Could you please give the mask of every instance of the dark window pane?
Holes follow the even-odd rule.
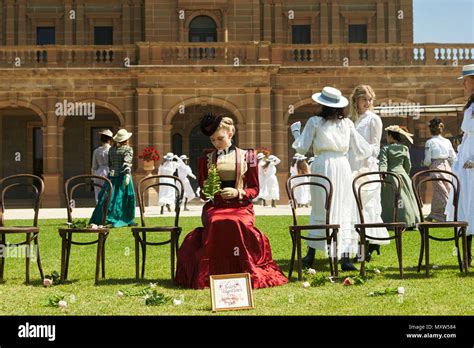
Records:
[[[349,43],[368,43],[367,32],[367,25],[363,24],[359,24],[357,25],[349,25]]]
[[[217,42],[217,28],[216,24],[213,19],[207,16],[198,16],[192,20],[189,26],[189,42]]]
[[[33,174],[38,176],[42,176],[43,172],[43,151],[42,132],[41,128],[37,127],[36,126],[33,130],[33,150],[34,154],[33,163]]]
[[[113,45],[113,27],[94,27],[94,45]]]
[[[174,154],[181,155],[183,154],[182,143],[182,137],[180,134],[176,133],[172,135],[172,150]]]
[[[295,44],[310,44],[311,42],[311,26],[309,25],[293,25],[292,28],[292,43]]]
[[[37,27],[37,45],[48,45],[55,44],[55,27]]]

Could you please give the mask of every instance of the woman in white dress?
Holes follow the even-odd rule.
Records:
[[[310,199],[310,188],[307,184],[306,186],[302,186],[298,187],[294,190],[294,194],[297,206],[300,207],[304,206],[308,206]],[[295,175],[309,174],[310,170],[308,165],[306,161],[307,157],[300,154],[295,154],[296,160],[294,167],[290,169],[293,177]],[[292,186],[294,186],[300,183],[307,182],[310,180],[307,178],[299,178],[292,180]]]
[[[161,207],[161,214],[165,213],[164,212],[165,205],[170,213],[171,210],[170,205],[175,203],[176,191],[172,187],[168,186],[160,186],[159,189],[158,205],[162,206]],[[164,157],[164,162],[160,166],[158,170],[158,175],[169,175],[173,176],[179,166],[178,162],[172,160],[175,159],[180,160],[180,158],[172,153],[167,153]],[[160,183],[166,183],[175,184],[174,179],[165,178],[160,179]]]
[[[185,197],[184,206],[184,210],[188,212],[187,203],[196,197],[195,193],[189,181],[188,176],[192,178],[192,179],[196,179],[196,176],[192,172],[192,170],[188,163],[189,158],[185,155],[180,156],[180,161],[178,161],[178,176],[183,183],[184,187],[184,199]]]
[[[259,193],[257,197],[258,200],[261,201],[263,206],[265,206],[266,205],[264,197],[265,191],[265,179],[264,170],[263,168],[266,163],[265,156],[266,158],[265,154],[261,152],[257,154],[258,165],[258,169],[259,189]]]
[[[474,64],[463,66],[462,76],[458,79],[463,79],[463,85],[468,95],[470,96],[464,110],[464,116],[461,129],[464,134],[461,145],[458,149],[458,156],[456,161],[454,162],[452,170],[459,177],[461,187],[459,195],[458,220],[465,221],[469,223],[467,230],[468,238],[468,263],[471,268],[472,264],[472,236],[474,233]],[[446,210],[447,220],[453,220],[454,210],[452,204],[452,194],[453,190],[451,190]]]
[[[432,137],[425,143],[425,156],[423,164],[431,169],[443,170],[451,172],[451,166],[457,156],[450,141],[442,136],[444,129],[443,121],[439,118],[430,119],[429,127]],[[449,183],[440,181],[432,181],[433,192],[431,206],[431,211],[427,218],[427,220],[442,222],[446,221],[445,209],[448,199],[451,186]],[[432,174],[433,177],[442,178],[450,180],[450,176],[446,174]]]
[[[313,100],[322,105],[322,112],[317,116],[313,116],[308,120],[302,133],[300,134],[301,122],[296,122],[290,126],[295,140],[292,146],[299,154],[306,154],[311,146],[316,157],[311,166],[311,172],[327,176],[333,184],[333,198],[331,208],[330,223],[340,224],[337,255],[341,260],[342,271],[357,270],[349,258],[356,255],[358,250],[358,235],[354,229],[357,219],[355,199],[352,194],[352,172],[347,156],[350,148],[356,159],[361,160],[372,155],[372,149],[368,144],[356,131],[353,122],[344,116],[344,108],[348,105],[348,101],[337,89],[330,87],[324,87],[323,91],[312,96]],[[311,187],[311,193],[312,207],[310,217],[310,224],[322,224],[326,223],[324,206],[325,194],[321,188]],[[327,250],[326,241],[308,241],[308,253],[303,259],[304,266],[311,266],[314,260],[315,249]],[[317,237],[325,237],[325,230],[310,230],[308,236]]]
[[[105,129],[99,132],[101,143],[102,145],[95,149],[92,156],[92,160],[91,173],[97,176],[107,177],[109,173],[108,157],[108,153],[110,148],[113,141],[113,133],[109,129]],[[97,204],[98,201],[98,196],[101,188],[97,186],[94,186],[95,200]],[[101,184],[102,180],[95,180],[96,184]]]
[[[360,85],[354,89],[350,98],[350,116],[358,133],[368,142],[372,149],[372,156],[359,162],[350,156],[350,162],[353,173],[353,177],[366,172],[374,172],[379,171],[378,158],[380,150],[380,144],[383,131],[383,123],[379,116],[373,113],[373,103],[376,97],[372,88],[367,85]],[[381,200],[381,186],[378,182],[363,186],[361,193],[361,198],[364,209],[364,219],[366,223],[383,223],[381,216],[382,211]],[[376,240],[368,240],[365,249],[365,260],[369,262],[375,250],[380,256],[380,245],[389,244],[389,240],[384,241]],[[371,228],[366,230],[367,235],[379,238],[388,238],[389,234],[386,228]],[[366,180],[377,180],[379,175],[366,177]]]
[[[279,158],[271,154],[267,159],[263,167],[263,171],[265,179],[265,192],[263,196],[264,200],[272,200],[272,207],[276,207],[276,201],[279,200],[279,186],[277,178],[276,173],[277,172],[276,167],[281,161]]]

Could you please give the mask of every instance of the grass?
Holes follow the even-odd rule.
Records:
[[[113,229],[106,243],[106,279],[101,281],[97,287],[94,282],[96,246],[72,246],[69,280],[66,284],[44,288],[35,262],[31,264],[31,286],[24,285],[24,258],[6,258],[4,282],[0,284],[0,314],[8,315],[210,315],[210,289],[200,290],[181,289],[171,284],[169,265],[169,247],[148,247],[147,252],[146,280],[135,285],[134,254],[134,242],[129,228]],[[343,286],[341,281],[346,275],[356,276],[358,272],[341,272],[337,283],[326,282],[323,286],[306,288],[295,277],[286,286],[254,290],[256,310],[221,312],[215,315],[440,315],[474,315],[472,300],[474,293],[474,273],[464,276],[459,271],[451,243],[431,242],[430,255],[431,261],[439,267],[432,270],[430,278],[424,278],[424,272],[417,273],[414,267],[417,263],[420,239],[418,231],[406,231],[403,241],[405,279],[401,280],[398,274],[397,260],[394,243],[381,247],[381,255],[375,255],[369,265],[372,270],[376,268],[383,270],[379,275],[369,271],[370,279],[363,285]],[[289,216],[256,216],[256,225],[269,237],[274,259],[284,272],[288,272],[291,244],[287,226],[291,220]],[[56,228],[64,224],[64,220],[41,220],[40,225],[40,248],[44,272],[49,275],[53,270],[60,271],[60,239]],[[147,306],[137,297],[116,297],[118,291],[137,291],[149,286],[150,282],[157,283],[157,291],[173,298],[184,300],[182,305],[165,304],[160,306]],[[402,286],[406,289],[402,301],[395,295],[368,297],[368,292]],[[180,240],[195,227],[201,225],[200,217],[181,218],[183,233]],[[63,294],[68,304],[67,310],[47,306],[49,297],[56,294]],[[319,254],[314,269],[329,275],[329,263]],[[171,223],[171,218],[150,218],[151,222]],[[8,236],[7,242],[20,241],[19,236]],[[21,224],[26,221],[8,221],[8,225]]]

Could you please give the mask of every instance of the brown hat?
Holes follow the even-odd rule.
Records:
[[[409,133],[399,126],[397,125],[392,125],[385,128],[386,131],[390,131],[396,133],[398,133],[405,137],[412,145],[413,143],[413,134]]]
[[[207,136],[211,136],[218,128],[220,124],[223,117],[222,115],[215,115],[211,113],[206,113],[202,118],[200,122],[200,126],[202,133],[206,135]]]

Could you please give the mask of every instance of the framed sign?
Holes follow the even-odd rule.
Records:
[[[230,274],[214,275],[210,276],[210,284],[212,308],[212,312],[231,310],[251,309],[255,308],[254,305],[253,298],[250,275],[249,273],[241,273],[237,274]]]

